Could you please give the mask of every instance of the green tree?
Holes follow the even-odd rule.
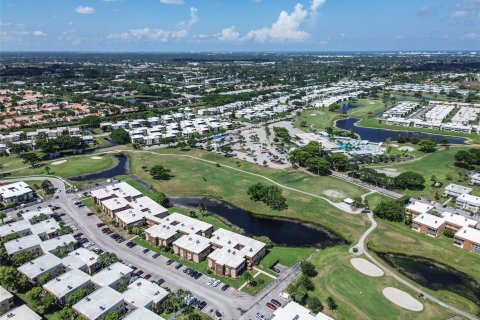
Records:
[[[38,279],[37,278],[39,284],[42,285],[46,283],[52,279],[51,274],[47,272],[48,273],[45,273],[39,276]]]
[[[114,263],[118,261],[118,260],[117,256],[113,253],[106,252],[98,257],[97,262],[102,268],[105,268]]]
[[[167,196],[162,192],[156,192],[152,195],[152,199],[156,202],[162,205],[162,206],[167,207],[169,204],[169,200]]]
[[[311,171],[317,174],[325,175],[329,173],[330,169],[330,165],[329,162],[325,158],[321,158],[313,157],[314,158],[309,158],[305,163],[305,165],[309,171]]]
[[[23,275],[15,268],[11,266],[0,266],[0,281],[4,287],[8,290],[9,289],[16,291],[22,290],[27,286],[28,282],[27,278]]]
[[[310,295],[307,299],[307,306],[314,314],[318,314],[319,312],[323,311],[324,307],[319,298],[317,297],[310,297]]]
[[[37,255],[32,252],[28,251],[22,251],[11,256],[11,259],[14,265],[19,266],[24,264],[34,259],[36,256]]]
[[[91,115],[84,117],[80,122],[83,126],[91,128],[98,128],[100,125],[101,121],[100,117],[94,115]]]
[[[164,168],[162,165],[155,165],[149,169],[149,172],[152,178],[156,180],[169,180],[173,177],[171,174],[171,170],[169,169]]]
[[[318,273],[315,269],[315,267],[311,262],[307,261],[303,261],[301,264],[301,270],[303,274],[309,277],[315,277]]]
[[[87,295],[88,291],[84,288],[79,288],[70,294],[67,299],[67,303],[69,306],[73,306],[75,304]]]
[[[122,292],[126,291],[128,288],[129,283],[130,279],[126,276],[122,276],[119,280],[117,286],[117,291]]]
[[[22,162],[26,164],[28,163],[33,168],[35,168],[37,164],[41,161],[41,158],[35,153],[31,152],[29,153],[25,153],[20,155],[20,158],[24,161]]]
[[[122,129],[114,129],[110,134],[110,139],[114,142],[118,144],[125,144],[130,143],[130,138],[129,134],[126,130]]]
[[[298,285],[304,288],[308,291],[310,291],[314,290],[315,286],[312,280],[307,276],[303,274],[298,278]]]
[[[3,225],[4,221],[4,220],[7,216],[5,212],[0,212],[0,220]]]
[[[117,312],[113,311],[109,313],[103,317],[102,316],[102,320],[118,320],[120,319],[120,315]]]
[[[382,219],[393,221],[400,222],[404,221],[405,217],[405,209],[403,205],[397,201],[393,200],[385,200],[387,201],[382,201],[375,207],[373,211],[374,215]]]
[[[48,293],[44,293],[43,297],[41,299],[41,304],[45,311],[51,310],[55,303],[55,298],[52,294]]]
[[[337,306],[336,302],[332,296],[329,296],[327,299],[327,303],[330,310],[336,310],[338,306]]]
[[[418,142],[419,147],[418,150],[426,153],[430,153],[436,151],[436,148],[437,144],[434,140],[430,139],[423,139]]]
[[[70,320],[72,319],[74,315],[74,311],[72,308],[65,306],[64,308],[57,313],[57,317],[61,320]]]
[[[407,171],[402,173],[394,178],[394,183],[395,187],[399,189],[420,190],[424,189],[425,185],[424,187],[425,180],[423,176],[415,172],[411,171]]]

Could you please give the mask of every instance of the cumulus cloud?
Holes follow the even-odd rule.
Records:
[[[323,6],[326,2],[326,0],[312,0],[310,8],[312,13],[312,14],[316,14],[318,9]]]
[[[453,18],[476,18],[474,19],[480,18],[480,0],[463,0],[458,3],[454,7],[454,11],[449,15]]]
[[[479,36],[476,33],[472,32],[470,33],[469,33],[463,36],[462,39],[476,41],[474,40],[479,40]]]
[[[180,29],[190,29],[193,25],[197,23],[199,19],[197,13],[198,13],[198,9],[194,7],[190,7],[190,17],[189,21],[183,21],[181,22],[176,26]]]
[[[185,38],[188,34],[187,30],[171,31],[157,28],[153,29],[147,28],[141,29],[132,29],[125,32],[119,33],[114,33],[109,35],[107,39],[122,40],[144,40],[151,41],[168,42],[171,40]]]
[[[93,7],[87,6],[79,6],[74,10],[79,14],[83,14],[87,15],[90,14],[94,14],[96,11],[97,10]]]
[[[46,36],[46,33],[40,30],[36,30],[32,32],[32,35],[35,36]]]
[[[465,17],[469,15],[469,12],[465,10],[458,10],[454,11],[451,15],[451,17],[456,18],[461,18]]]
[[[232,26],[224,28],[220,33],[216,34],[217,39],[224,41],[244,41],[251,40],[263,43],[268,41],[273,42],[299,42],[309,38],[310,34],[300,28],[301,25],[310,13],[312,16],[316,14],[318,9],[325,4],[326,0],[312,0],[309,10],[305,9],[302,4],[297,3],[292,12],[288,12],[284,10],[281,11],[276,21],[269,27],[265,27],[249,31],[243,36]]]
[[[183,5],[184,4],[184,0],[160,0],[160,3],[167,4],[179,5]]]

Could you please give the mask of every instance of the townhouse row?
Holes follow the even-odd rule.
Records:
[[[0,186],[0,201],[3,205],[8,206],[18,203],[31,201],[37,197],[36,192],[26,183],[22,181],[17,182],[5,184]]]

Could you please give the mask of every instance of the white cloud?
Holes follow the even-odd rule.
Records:
[[[184,38],[189,34],[186,30],[172,31],[161,29],[156,29],[145,28],[141,29],[132,29],[125,32],[119,33],[114,33],[109,35],[107,39],[122,40],[142,40],[153,41],[168,42],[172,40]]]
[[[476,33],[472,32],[470,33],[469,33],[463,36],[462,39],[469,40],[470,40],[474,41],[479,39],[479,37]]]
[[[230,27],[224,28],[217,36],[219,40],[224,41],[236,41],[240,39],[240,34],[237,30],[236,32],[234,25]]]
[[[181,22],[176,26],[180,29],[190,29],[193,25],[197,23],[199,19],[197,13],[198,13],[198,9],[194,7],[190,7],[190,20],[188,21],[183,21]]]
[[[160,3],[167,4],[179,5],[183,5],[184,4],[184,0],[160,0]]]
[[[35,36],[46,36],[46,33],[40,30],[36,30],[32,32],[32,35]]]
[[[79,14],[93,14],[97,11],[96,10],[94,7],[86,6],[79,6],[74,10]]]
[[[318,9],[323,6],[326,2],[326,0],[312,0],[311,7],[310,7],[312,14],[316,14]]]
[[[456,10],[458,11],[454,11],[451,15],[451,17],[456,18],[461,18],[465,17],[469,15],[469,12],[465,10]]]
[[[250,31],[245,35],[246,39],[252,39],[259,42],[272,41],[301,41],[307,39],[310,35],[306,32],[299,29],[301,23],[307,16],[307,11],[303,9],[302,5],[297,3],[293,12],[289,13],[283,10],[276,21],[269,28],[265,27]]]

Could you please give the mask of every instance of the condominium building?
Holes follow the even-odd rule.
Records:
[[[433,208],[435,208],[431,205],[423,202],[413,200],[413,202],[411,202],[406,206],[405,210],[406,214],[410,215],[413,218],[419,215],[432,212]]]
[[[211,247],[209,239],[195,234],[188,234],[190,235],[185,235],[173,242],[173,249],[174,253],[183,259],[191,261],[198,263],[204,260],[210,252],[210,247]]]
[[[91,280],[95,285],[100,287],[104,287],[108,286],[114,289],[116,289],[119,282],[122,277],[127,277],[125,278],[130,279],[133,269],[119,262],[116,262],[103,269],[99,272],[92,276]]]
[[[277,320],[332,320],[334,319],[320,312],[316,315],[312,315],[309,309],[308,309],[293,301],[291,301],[283,307],[281,307],[274,311],[272,319]]]
[[[480,173],[475,173],[470,176],[470,184],[475,185],[480,185]]]
[[[78,302],[73,306],[74,311],[83,317],[88,320],[95,320],[100,319],[111,312],[116,312],[120,314],[125,311],[125,305],[122,294],[111,288],[107,286],[99,289],[95,291]]]
[[[24,202],[30,201],[36,197],[36,192],[26,183],[22,181],[18,182],[12,183],[0,186],[0,201],[5,205],[11,205],[15,203]]]
[[[446,222],[444,218],[433,215],[426,213],[424,213],[412,219],[411,228],[416,231],[427,235],[433,237],[439,237],[445,228]]]
[[[164,289],[157,284],[142,278],[139,278],[128,285],[128,289],[122,293],[124,300],[127,305],[132,306],[136,308],[144,308],[160,310],[159,309],[161,302],[165,300],[169,293],[169,292]]]
[[[0,238],[4,237],[11,234],[15,234],[19,237],[35,234],[43,238],[51,238],[60,227],[59,223],[53,219],[48,219],[39,222],[33,225],[29,220],[21,220],[13,222],[8,223],[4,225],[0,226]]]
[[[454,245],[478,254],[480,254],[480,230],[474,228],[468,227],[463,227],[455,233],[454,238]]]
[[[14,300],[13,302],[14,297],[12,294],[1,286],[0,287],[0,316],[11,310],[14,306]]]
[[[8,255],[11,255],[25,251],[37,253],[41,253],[40,245],[42,242],[38,235],[28,235],[23,237],[12,240],[5,243],[4,244],[5,249]]]
[[[480,206],[480,197],[464,193],[457,197],[456,201],[456,205],[461,208],[476,212],[479,210]]]
[[[78,289],[87,287],[90,283],[91,277],[87,274],[77,269],[73,269],[62,274],[56,277],[50,281],[43,285],[44,290],[52,294],[57,300],[61,302],[65,302],[72,293]]]
[[[78,269],[88,274],[92,275],[94,271],[95,271],[100,267],[97,263],[98,255],[91,251],[85,248],[81,247],[71,252],[60,261],[66,268],[73,269]]]
[[[48,253],[41,256],[22,265],[23,266],[18,267],[18,271],[25,275],[31,283],[37,283],[38,279],[43,275],[48,273],[53,279],[62,268],[62,260],[52,254]]]
[[[123,320],[139,320],[137,319],[146,320],[165,320],[164,318],[158,315],[152,311],[146,308],[141,307],[136,309],[127,315]]]
[[[40,316],[32,310],[26,305],[22,305],[18,307],[9,311],[3,315],[0,316],[0,320],[27,320],[25,319],[32,320],[42,320],[42,317]]]
[[[444,212],[441,216],[445,219],[446,223],[445,227],[450,229],[456,231],[462,228],[463,227],[469,227],[473,228],[478,224],[478,220],[471,219],[462,215],[448,212]]]
[[[445,197],[451,197],[456,198],[462,194],[469,194],[472,192],[472,188],[463,186],[461,185],[453,184],[449,184],[445,189],[443,195]]]

